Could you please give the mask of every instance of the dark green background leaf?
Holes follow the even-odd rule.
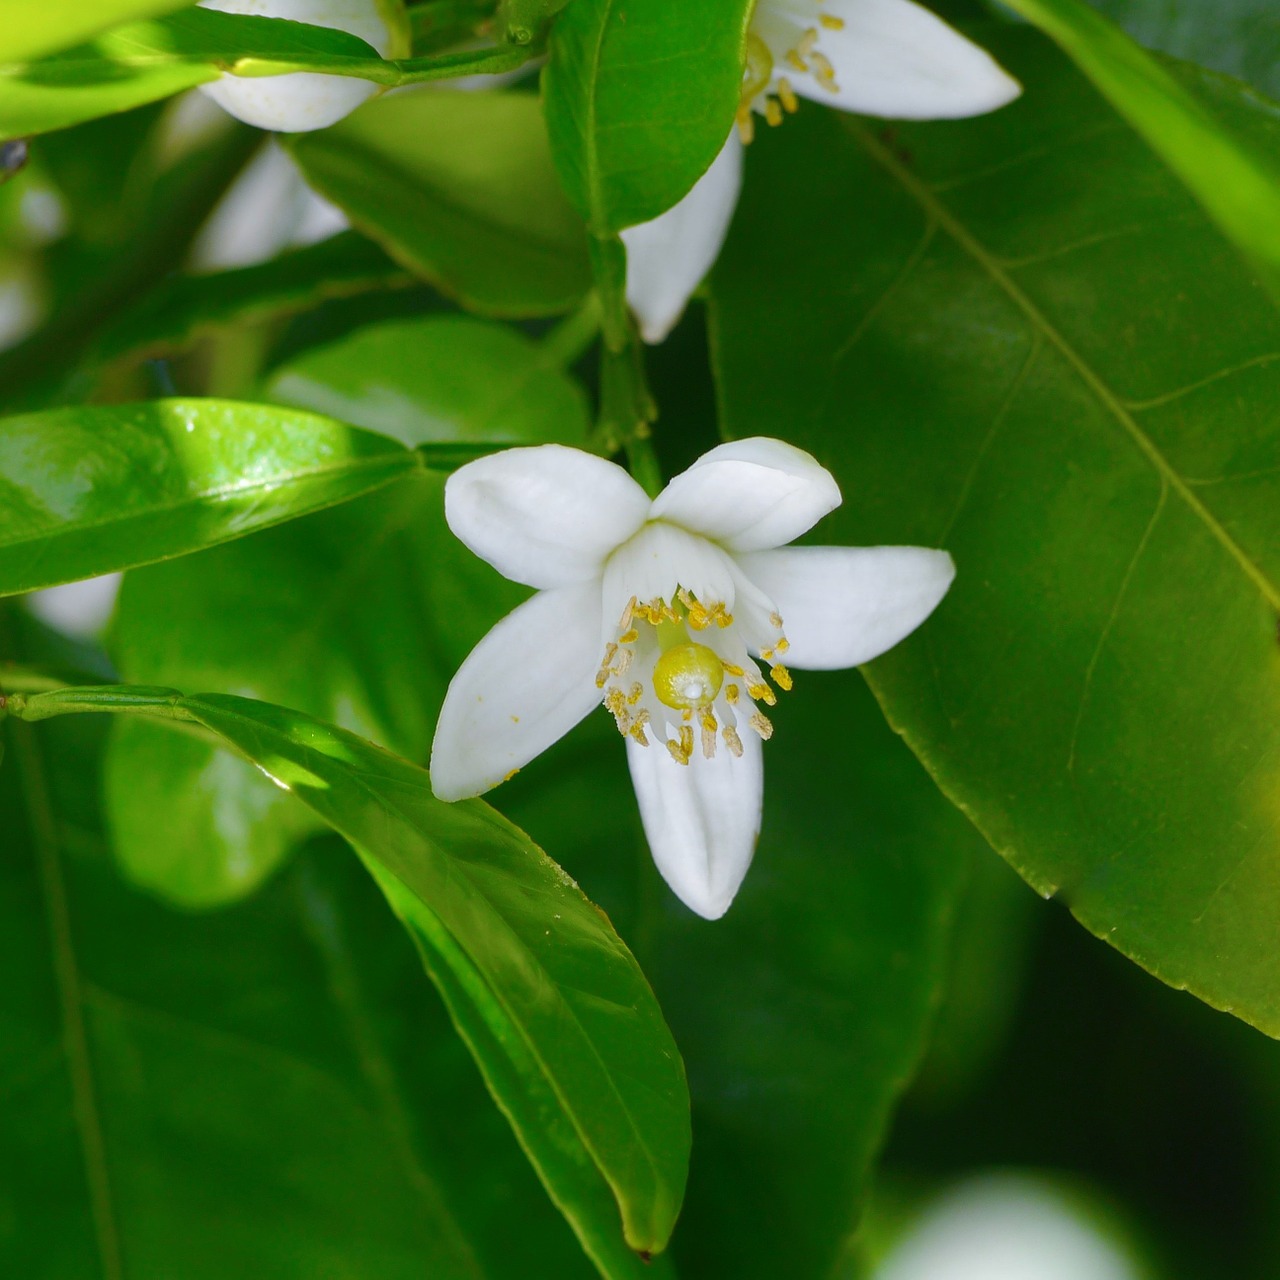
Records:
[[[1061,893],[1083,923],[1166,981],[1280,1034],[1280,955],[1274,947],[1280,836],[1280,673],[1276,399],[1280,326],[1273,305],[1190,198],[1103,102],[1030,32],[982,37],[1034,92],[991,118],[880,131],[809,111],[752,150],[745,201],[712,284],[718,373],[727,427],[735,435],[780,430],[831,465],[848,499],[833,521],[835,541],[946,545],[960,566],[956,586],[925,629],[871,667],[870,677],[890,716],[948,793],[1038,890]],[[807,304],[784,329],[772,323],[774,299],[758,282],[781,279]],[[806,174],[806,199],[791,197],[796,173]]]
[[[585,233],[556,181],[537,99],[529,95],[418,90],[373,102],[329,130],[291,138],[289,145],[311,185],[343,209],[357,227],[381,244],[394,259],[473,310],[493,316],[534,316],[568,310],[583,299],[591,284]]]
[[[390,321],[366,327],[329,346],[309,351],[273,373],[266,390],[272,401],[318,412],[390,435],[413,447],[429,441],[474,445],[507,445],[555,442],[583,446],[591,423],[585,393],[559,368],[554,351],[548,351],[510,327],[459,316],[438,316]]]

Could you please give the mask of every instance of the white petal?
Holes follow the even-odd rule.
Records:
[[[985,52],[913,0],[828,0],[822,11],[844,22],[842,30],[821,29],[817,49],[833,64],[837,92],[833,93],[808,74],[790,77],[795,93],[849,111],[895,119],[935,119],[967,117],[995,110],[1017,97],[1022,87]]]
[[[678,321],[694,291],[715,262],[725,238],[736,206],[742,183],[742,145],[735,128],[711,167],[680,202],[652,221],[623,230],[620,234],[627,251],[626,300],[637,317],[644,342],[655,344],[663,341]]]
[[[574,448],[550,445],[508,449],[467,464],[448,478],[445,491],[446,519],[455,535],[507,578],[539,589],[598,578],[609,552],[636,533],[647,518],[651,501],[641,488],[620,466]]]
[[[808,453],[777,440],[756,437],[723,444],[705,454],[690,468],[673,479],[653,503],[652,516],[670,521],[712,539],[735,551],[751,551],[780,546],[801,535],[842,501],[839,488],[831,474]]]
[[[776,602],[789,644],[784,660],[788,667],[817,670],[841,669],[870,661],[906,637],[928,617],[946,593],[955,575],[955,564],[947,552],[905,545],[864,548],[818,547],[787,548],[737,557],[740,567],[753,582]]]
[[[737,758],[722,746],[711,760],[697,755],[688,765],[679,765],[659,742],[646,747],[627,739],[628,760],[648,843],[659,871],[673,891],[690,908],[705,919],[717,919],[727,911],[750,865],[760,829],[763,788],[763,746],[755,734],[745,733],[742,740],[743,756]]]
[[[324,128],[345,117],[380,89],[375,83],[351,77],[310,73],[296,73],[267,77],[241,77],[225,72],[218,80],[198,88],[236,118],[260,128],[283,132],[301,132]],[[362,39],[383,56],[388,56],[393,37],[374,0],[198,0],[201,7],[239,14],[286,19],[344,31]]]
[[[594,679],[601,657],[599,638],[600,584],[592,583],[539,592],[498,623],[473,650],[450,682],[435,734],[430,769],[433,790],[440,799],[452,801],[478,795],[501,782],[563,736],[602,700]]]
[[[673,601],[677,586],[682,586],[705,604],[722,603],[732,612],[735,601],[735,572],[732,560],[721,548],[674,525],[655,522],[646,525],[639,534],[617,550],[607,562],[604,574],[603,617],[606,639],[613,639],[617,621],[632,596],[645,603],[657,599]]]

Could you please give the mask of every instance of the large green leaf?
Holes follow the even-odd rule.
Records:
[[[734,434],[781,431],[831,465],[849,498],[832,524],[838,542],[946,545],[960,571],[949,598],[919,634],[871,667],[870,678],[889,715],[949,794],[1037,890],[1061,893],[1084,924],[1166,981],[1280,1033],[1280,954],[1276,953],[1280,651],[1275,642],[1280,583],[1277,471],[1280,326],[1273,305],[1204,216],[1139,140],[1037,35],[982,36],[1033,91],[1008,110],[973,122],[911,126],[880,136],[862,125],[810,112],[755,148],[736,227],[713,280],[715,346],[726,427]],[[806,304],[784,329],[770,323],[776,301],[760,280],[782,280]],[[807,175],[805,200],[791,198],[799,172]]]
[[[411,447],[429,441],[492,446],[554,442],[584,446],[590,425],[589,407],[582,389],[560,369],[555,356],[510,327],[460,316],[438,316],[384,322],[366,327],[329,346],[309,351],[273,373],[265,393],[278,402],[319,412],[396,437]]]
[[[527,94],[421,92],[394,96],[369,104],[331,129],[291,139],[289,145],[311,185],[345,210],[355,225],[381,244],[392,257],[472,310],[499,316],[530,316],[568,310],[582,299],[592,284],[583,227],[558,186],[537,99]]]
[[[1080,0],[1006,0],[1010,7],[1054,38],[1185,183],[1223,229],[1248,256],[1280,301],[1280,166],[1275,157],[1274,141],[1278,123],[1268,139],[1258,139],[1231,129],[1194,90],[1119,29]],[[1257,101],[1250,105],[1260,117],[1265,105]],[[1273,122],[1280,122],[1280,107],[1270,113]]]
[[[423,984],[420,963],[364,873],[337,842],[312,850],[266,892],[232,911],[201,917],[175,913],[123,888],[104,854],[96,815],[97,725],[65,721],[36,730],[13,725],[0,791],[6,822],[0,865],[0,970],[6,995],[0,1003],[0,1197],[5,1207],[0,1272],[27,1280],[113,1280],[170,1277],[217,1280],[243,1271],[258,1280],[311,1280],[320,1275],[366,1280],[522,1280],[534,1256],[550,1275],[585,1278],[592,1270],[546,1200],[439,1005]]]
[[[77,711],[149,715],[203,725],[257,765],[278,786],[291,792],[353,844],[412,936],[455,1021],[547,1188],[603,1274],[616,1278],[646,1274],[641,1258],[664,1249],[680,1208],[689,1156],[689,1107],[683,1065],[645,977],[605,916],[567,875],[520,831],[479,800],[448,804],[434,798],[427,772],[342,729],[269,704],[217,693],[187,697],[170,690],[121,686],[69,689],[9,699],[9,713],[33,721]]]
[[[597,236],[606,237],[630,225],[650,220],[677,203],[711,164],[731,130],[740,97],[746,32],[753,5],[751,0],[721,0],[711,5],[675,0],[574,0],[555,20],[543,82],[546,116],[556,163],[568,195]]]
[[[0,419],[0,596],[189,553],[366,493],[420,467],[423,459],[390,439],[311,414],[273,407],[212,400],[163,400],[123,406],[70,408]]]
[[[29,0],[0,0],[0,63],[25,61],[77,43],[116,24],[128,22],[187,7],[195,0],[60,0],[57,5],[34,4]]]
[[[1093,7],[1104,12],[1144,45],[1249,82],[1275,99],[1280,100],[1280,20],[1273,0],[1216,0],[1207,4],[1200,0],[1089,0]]]

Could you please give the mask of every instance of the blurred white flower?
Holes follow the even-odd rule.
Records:
[[[712,920],[726,912],[750,864],[760,827],[763,783],[762,743],[774,732],[764,710],[793,685],[789,669],[836,669],[869,661],[913,631],[944,597],[955,572],[946,552],[912,547],[785,547],[842,502],[836,481],[811,455],[777,440],[755,437],[714,448],[651,500],[622,468],[585,452],[554,445],[512,449],[469,463],[449,479],[444,496],[449,527],[469,548],[508,578],[539,590],[482,638],[454,677],[442,708],[430,762],[433,790],[445,801],[475,796],[497,785],[564,735],[601,701],[612,714],[623,737],[647,838],[658,868],[676,894],[697,913]]]
[[[239,120],[264,129],[283,132],[304,132],[327,127],[349,114],[380,89],[375,83],[352,77],[314,73],[296,73],[266,77],[243,77],[226,72],[216,81],[198,87]],[[361,38],[384,58],[391,56],[395,37],[376,0],[198,0],[200,6],[229,13],[285,19],[343,31]]]
[[[46,625],[75,639],[92,640],[100,637],[113,612],[122,577],[118,572],[37,591],[24,598],[30,612]]]
[[[982,1175],[958,1186],[930,1208],[875,1271],[873,1280],[1141,1280],[1141,1273],[1127,1251],[1078,1204],[1039,1180],[1021,1174]]]
[[[736,127],[717,160],[683,200],[658,218],[621,232],[628,256],[627,296],[646,342],[661,342],[678,320],[691,296],[716,259],[732,218],[741,186],[741,146],[752,139],[756,114],[778,126],[803,96],[846,111],[895,119],[942,119],[978,115],[1003,106],[1020,94],[1020,86],[987,54],[913,0],[758,0],[747,39],[747,63]]]

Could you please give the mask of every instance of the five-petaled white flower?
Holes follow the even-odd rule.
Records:
[[[259,128],[282,132],[305,132],[330,126],[350,113],[381,89],[379,85],[359,78],[320,73],[298,72],[266,77],[243,77],[227,72],[217,80],[197,87],[235,117]],[[199,7],[246,15],[290,20],[347,32],[362,39],[384,58],[408,54],[408,33],[401,10],[383,0],[198,0]]]
[[[448,524],[468,547],[509,579],[539,589],[484,637],[455,674],[441,712],[431,756],[432,788],[445,801],[477,796],[510,776],[604,702],[622,735],[647,838],[658,868],[679,898],[709,920],[726,912],[747,870],[760,828],[763,781],[762,743],[774,732],[765,710],[793,683],[788,669],[846,668],[875,658],[915,629],[943,598],[955,574],[947,552],[915,547],[786,547],[842,501],[835,479],[808,453],[771,438],[752,438],[715,447],[651,500],[623,469],[594,455],[556,445],[512,449],[469,463],[449,478],[444,495]]]
[[[1018,96],[1021,87],[990,56],[913,0],[757,0],[747,40],[747,58],[737,124],[711,168],[682,201],[655,220],[622,231],[628,257],[627,297],[646,342],[661,342],[675,325],[691,295],[716,260],[732,219],[742,183],[743,143],[751,140],[757,114],[775,126],[798,108],[798,98],[809,98],[846,111],[893,119],[948,119],[978,115],[997,109]]]

